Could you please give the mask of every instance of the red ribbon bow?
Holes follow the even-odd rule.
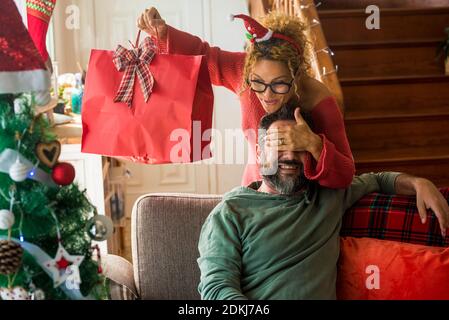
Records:
[[[139,47],[129,50],[119,45],[114,54],[113,58],[113,62],[119,72],[125,70],[125,73],[121,81],[116,97],[114,98],[114,102],[126,102],[130,108],[131,107],[133,96],[133,90],[136,73],[146,102],[147,102],[152,92],[154,83],[154,79],[149,67],[150,64],[156,52],[156,47],[150,38],[148,36]]]

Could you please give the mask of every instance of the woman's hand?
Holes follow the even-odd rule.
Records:
[[[269,148],[276,147],[280,151],[291,151],[296,152],[305,151],[310,152],[316,161],[319,160],[323,147],[323,143],[320,137],[314,133],[300,114],[300,108],[295,109],[296,124],[287,124],[284,126],[267,130],[267,134],[265,138],[265,146]]]
[[[141,14],[137,21],[138,28],[144,31],[150,35],[157,38],[161,40],[165,40],[167,36],[167,26],[165,20],[163,20],[156,8],[152,7],[145,10],[145,12]]]
[[[296,80],[300,93],[300,102],[301,106],[304,111],[311,112],[316,105],[324,99],[332,95],[329,89],[322,83],[316,79],[312,78],[305,74],[301,74]]]

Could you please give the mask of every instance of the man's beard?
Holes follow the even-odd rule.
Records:
[[[281,176],[279,167],[275,174],[271,175],[262,175],[263,179],[269,186],[277,191],[281,194],[287,195],[291,195],[299,191],[307,186],[308,181],[304,174],[304,171],[302,163],[296,161],[290,160],[279,161],[278,165],[282,164],[289,165],[298,165],[300,169],[300,173],[295,176]]]

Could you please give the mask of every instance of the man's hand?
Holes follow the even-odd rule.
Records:
[[[416,183],[416,196],[417,206],[423,225],[426,221],[427,214],[427,209],[431,209],[437,217],[439,222],[441,231],[444,239],[446,235],[446,229],[449,228],[449,207],[447,201],[432,182],[426,179],[418,179]]]
[[[416,202],[418,210],[422,223],[426,223],[427,217],[427,209],[431,209],[438,219],[443,239],[446,235],[446,229],[449,228],[449,206],[447,201],[432,182],[426,179],[411,176],[404,174],[400,174],[396,180],[396,192],[399,194],[416,194]]]
[[[294,123],[277,128],[272,128],[268,130],[265,139],[265,146],[269,148],[277,147],[277,151],[289,151],[298,152],[305,151],[310,152],[316,161],[319,160],[323,147],[323,143],[320,137],[313,132],[301,115],[300,108],[296,108],[295,113],[296,124]]]

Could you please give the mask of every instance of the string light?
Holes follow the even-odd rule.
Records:
[[[315,6],[313,7],[317,8],[323,3],[321,2],[320,2],[316,4],[314,3],[306,5],[302,5],[301,3],[300,8],[302,10],[307,9],[312,6]]]
[[[33,179],[31,178],[35,177],[37,168],[40,162],[39,159],[34,165],[32,169],[30,170],[28,174],[28,178],[29,178]]]
[[[317,19],[313,18],[315,19],[312,19],[312,23],[310,25],[311,28],[315,27],[321,24],[320,23]]]
[[[323,52],[332,56],[333,56],[336,54],[328,47],[321,49],[317,51],[316,52],[316,53]]]
[[[338,71],[338,65],[336,65],[334,70],[332,70],[328,72],[326,72],[326,68],[324,65],[322,71],[322,76],[326,76],[333,73],[337,73]]]

